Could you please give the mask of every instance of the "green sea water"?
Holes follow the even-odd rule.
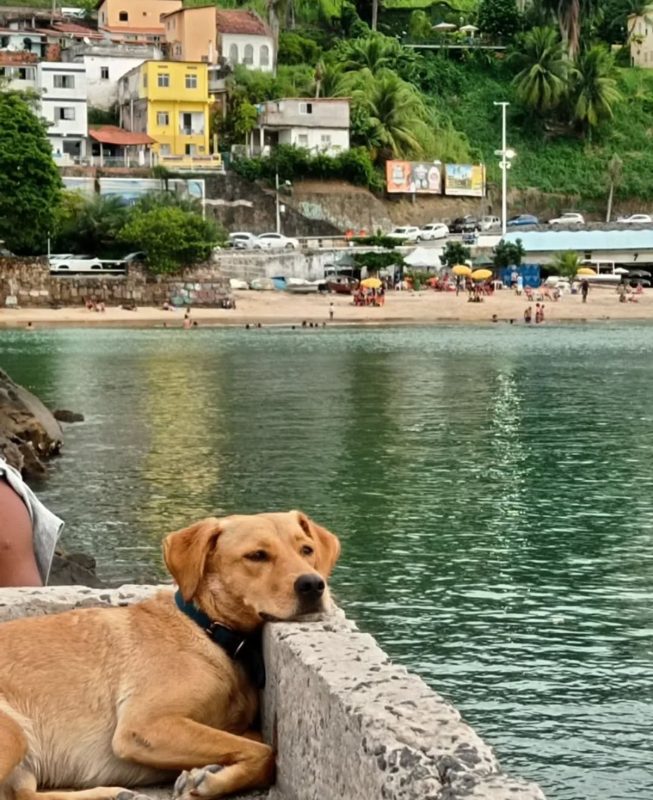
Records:
[[[606,325],[527,328],[516,326],[292,330],[61,330],[0,333],[0,365],[51,405],[84,412],[86,422],[66,428],[66,451],[39,492],[48,505],[66,519],[65,546],[95,554],[101,575],[116,581],[163,575],[160,554],[161,536],[207,514],[300,508],[341,536],[344,554],[332,580],[339,603],[395,657],[452,701],[495,748],[505,768],[538,781],[553,800],[649,800],[653,795],[652,740],[653,712],[653,327]]]

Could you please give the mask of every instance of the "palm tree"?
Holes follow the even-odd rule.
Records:
[[[553,13],[558,23],[561,37],[571,58],[576,56],[580,48],[581,18],[585,21],[592,19],[596,15],[600,5],[599,0],[544,0],[543,6]]]
[[[614,193],[615,188],[617,188],[621,182],[623,170],[623,162],[619,156],[615,153],[610,160],[608,164],[607,173],[609,188],[606,216],[606,222],[610,222],[611,217]]]
[[[552,264],[555,268],[558,274],[569,279],[570,283],[575,279],[578,271],[582,264],[577,252],[573,251],[566,251],[556,255]]]
[[[572,90],[573,112],[575,121],[591,136],[591,129],[597,126],[602,120],[613,117],[613,108],[621,99],[615,76],[614,58],[610,52],[602,46],[596,45],[578,57],[575,64]]]
[[[315,85],[315,97],[343,97],[349,95],[351,92],[353,82],[351,73],[344,73],[342,66],[338,63],[326,62],[322,59],[316,66],[314,75]]]
[[[367,69],[374,75],[385,69],[391,68],[400,53],[400,47],[396,41],[379,34],[373,34],[364,38],[356,39],[348,43],[344,55],[343,70],[348,71],[355,71],[363,69]]]
[[[420,157],[424,155],[425,143],[429,141],[431,133],[427,124],[428,113],[421,97],[412,86],[403,81],[394,73],[387,71],[375,77],[370,74],[363,88],[356,89],[353,93],[354,109],[368,115],[369,119],[371,145],[375,146],[377,159]]]
[[[519,38],[519,51],[511,55],[511,60],[520,70],[513,79],[517,97],[525,104],[535,109],[540,113],[546,113],[557,107],[567,91],[569,71],[569,63],[557,32],[552,27],[536,27]]]

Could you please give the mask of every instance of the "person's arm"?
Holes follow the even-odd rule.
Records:
[[[41,586],[42,582],[34,555],[31,518],[28,510],[23,501],[5,481],[0,477],[0,586]]]

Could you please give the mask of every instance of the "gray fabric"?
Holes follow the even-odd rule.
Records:
[[[0,477],[5,480],[24,502],[30,514],[33,530],[33,544],[36,561],[43,583],[47,584],[56,545],[63,529],[64,524],[62,520],[46,508],[31,490],[24,482],[19,472],[0,458]]]

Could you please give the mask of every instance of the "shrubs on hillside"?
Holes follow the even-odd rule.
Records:
[[[277,172],[281,181],[306,178],[323,179],[341,179],[374,190],[382,189],[383,183],[380,175],[375,169],[368,151],[363,148],[354,148],[332,157],[325,154],[313,154],[309,150],[281,144],[269,157],[243,158],[233,162],[233,169],[246,178],[253,181],[262,179],[273,183]]]

